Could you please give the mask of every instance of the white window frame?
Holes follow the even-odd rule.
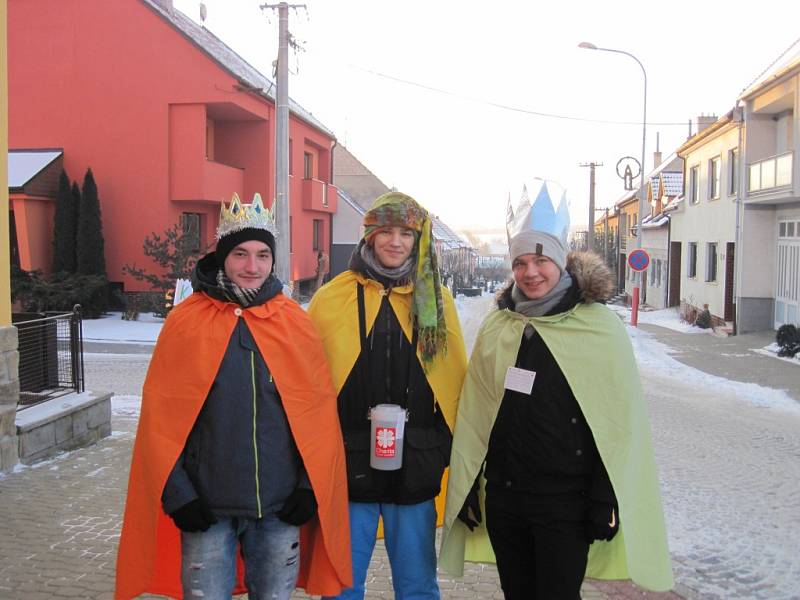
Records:
[[[689,173],[688,183],[689,187],[688,194],[690,204],[697,204],[700,200],[699,195],[700,187],[699,183],[700,175],[700,168],[699,164],[691,167]]]
[[[728,153],[728,160],[729,186],[728,188],[730,196],[736,196],[738,189],[739,165],[739,153],[737,148],[732,148]]]
[[[693,279],[697,278],[698,242],[687,242],[688,245],[687,250],[687,277]]]
[[[709,168],[709,200],[719,199],[720,195],[721,171],[721,158],[719,155],[710,159],[708,164]]]
[[[718,242],[710,242],[706,244],[706,276],[705,281],[708,283],[717,283],[718,271],[717,265],[718,261]]]

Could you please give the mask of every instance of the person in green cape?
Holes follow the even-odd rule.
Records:
[[[481,324],[459,401],[451,459],[439,569],[451,575],[462,576],[464,560],[496,563],[506,599],[545,600],[577,600],[584,577],[631,580],[656,592],[671,589],[673,582],[646,406],[630,342],[620,319],[601,302],[610,296],[614,279],[597,255],[566,252],[569,216],[564,196],[557,212],[550,198],[552,183],[544,181],[532,207],[525,196],[516,214],[509,208],[509,247],[514,281],[498,296],[498,305]]]

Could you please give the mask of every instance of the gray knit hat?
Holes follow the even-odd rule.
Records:
[[[533,254],[546,256],[552,260],[559,268],[563,272],[566,265],[567,250],[561,240],[545,232],[532,230],[526,230],[519,233],[510,240],[509,253],[512,261],[518,257],[525,254]]]

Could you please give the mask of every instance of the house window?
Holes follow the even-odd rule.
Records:
[[[292,139],[289,139],[289,146],[288,151],[289,157],[288,155],[289,161],[289,175],[293,175],[293,143]]]
[[[709,198],[714,199],[719,198],[720,192],[720,171],[721,165],[719,155],[709,161]]]
[[[192,253],[198,254],[203,250],[202,237],[202,230],[201,225],[203,216],[199,213],[182,213],[181,218],[181,223],[182,229],[187,245],[187,250]]]
[[[729,152],[729,174],[730,178],[729,187],[729,195],[735,195],[738,189],[739,155],[737,149],[731,149]]]
[[[687,273],[688,278],[696,278],[697,274],[697,242],[689,242],[688,245],[687,260],[688,258]]]
[[[322,250],[323,246],[323,228],[324,220],[314,219],[313,222],[313,250],[316,251]]]
[[[783,221],[779,223],[779,238],[789,238],[800,237],[800,221]]]
[[[706,282],[715,282],[717,279],[717,243],[707,243],[706,264]]]
[[[314,172],[313,169],[313,154],[306,152],[304,152],[304,179],[313,179]]]
[[[655,260],[656,282],[659,287],[662,285],[662,265],[663,261],[660,259]]]
[[[648,270],[649,270],[650,278],[650,286],[655,285],[656,280],[656,276],[655,261],[653,263]]]
[[[695,166],[690,168],[689,187],[689,199],[692,204],[696,204],[699,200],[699,166]]]

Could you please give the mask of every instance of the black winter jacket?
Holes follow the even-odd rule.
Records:
[[[295,444],[282,403],[268,366],[244,320],[240,318],[233,332],[216,377],[179,458],[168,479],[162,494],[162,505],[168,514],[200,495],[217,517],[235,516],[257,518],[279,510],[290,493],[298,486],[309,487],[298,449]],[[215,282],[216,267],[213,253],[199,262],[193,283],[196,292],[203,291],[218,299],[225,299]],[[263,286],[254,304],[261,304],[281,291],[281,283],[272,276]]]
[[[608,475],[600,457],[590,429],[564,375],[548,348],[535,330],[529,338],[523,337],[517,356],[516,367],[536,372],[531,394],[506,390],[490,437],[486,461],[485,479],[493,485],[504,489],[538,495],[559,495],[577,492],[585,495],[592,501],[615,504],[615,497]],[[568,310],[581,301],[583,296],[578,277],[573,275],[573,285],[559,304],[547,314],[557,314]],[[514,309],[510,285],[498,299],[499,309]]]
[[[402,504],[413,504],[434,498],[440,492],[440,482],[445,468],[449,463],[452,436],[442,414],[435,405],[433,394],[411,342],[407,339],[389,302],[390,288],[387,295],[383,296],[378,314],[372,328],[362,340],[362,349],[338,396],[339,415],[344,438],[347,462],[349,500],[359,502],[384,502]],[[396,471],[381,471],[370,468],[369,464],[373,441],[370,434],[369,408],[384,403],[398,404],[408,409],[409,415],[405,428],[402,467]]]

